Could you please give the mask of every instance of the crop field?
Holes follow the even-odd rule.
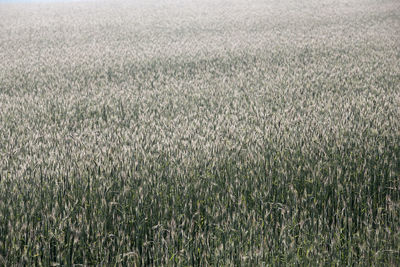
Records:
[[[343,266],[400,265],[400,2],[396,0],[251,0],[137,0],[131,1],[37,1],[0,3],[0,266],[278,266]]]

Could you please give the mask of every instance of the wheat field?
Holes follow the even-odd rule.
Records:
[[[0,3],[0,266],[292,266],[297,265],[328,266],[399,266],[400,257],[400,2],[396,0],[315,0],[305,1],[283,0],[175,0],[117,1],[47,1]]]

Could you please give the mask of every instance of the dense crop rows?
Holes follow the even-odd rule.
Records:
[[[400,4],[397,0],[251,1],[138,1],[0,4],[0,265],[112,265],[157,265],[202,266],[283,264],[400,265]]]

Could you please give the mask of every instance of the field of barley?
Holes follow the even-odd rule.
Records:
[[[397,0],[164,0],[0,2],[0,266],[211,266],[378,265],[395,266],[400,264],[400,4]]]

